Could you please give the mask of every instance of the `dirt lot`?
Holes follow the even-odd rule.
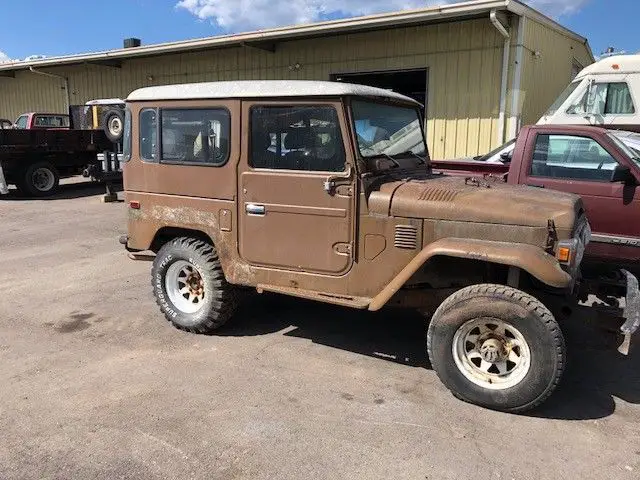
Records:
[[[124,230],[124,204],[101,204],[95,189],[70,184],[56,200],[0,200],[0,365],[0,478],[111,479],[121,478],[272,479],[467,479],[640,479],[640,347],[631,359],[621,358],[580,321],[567,325],[571,364],[560,389],[540,411],[520,417],[486,411],[457,401],[442,387],[426,362],[424,321],[418,316],[389,312],[373,315],[287,299],[257,298],[218,336],[204,337],[178,332],[162,319],[152,298],[149,282],[150,264],[128,261],[116,239]]]

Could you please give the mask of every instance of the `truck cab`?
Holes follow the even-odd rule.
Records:
[[[625,129],[640,129],[640,55],[618,55],[605,58],[583,69],[574,80],[557,99],[538,123],[543,124],[578,124],[613,127],[619,127]]]
[[[241,81],[149,87],[132,92],[127,99],[124,134],[124,183],[129,233],[120,239],[133,260],[152,260],[152,286],[161,312],[177,328],[195,333],[212,333],[229,321],[248,291],[272,292],[374,312],[390,305],[425,311],[428,332],[426,344],[431,362],[442,381],[460,398],[489,408],[517,412],[536,407],[551,393],[562,373],[565,351],[560,327],[544,301],[547,296],[566,297],[575,290],[581,260],[591,235],[581,198],[567,193],[434,174],[430,164],[418,102],[387,90],[341,83],[294,81]]]
[[[14,129],[70,129],[70,124],[69,115],[64,114],[44,113],[26,113],[19,116],[14,123]]]

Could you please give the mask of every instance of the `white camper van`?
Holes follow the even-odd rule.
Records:
[[[640,129],[640,55],[618,55],[605,58],[583,69],[573,81],[558,98],[538,123],[543,124],[587,124],[609,126],[615,126],[628,129],[631,124]]]

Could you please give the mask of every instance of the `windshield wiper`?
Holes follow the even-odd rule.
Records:
[[[396,156],[411,155],[418,159],[419,159],[426,167],[427,163],[425,158],[417,154],[411,150],[409,150],[402,152],[394,155]]]

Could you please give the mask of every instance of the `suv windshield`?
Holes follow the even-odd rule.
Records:
[[[359,150],[363,158],[405,156],[420,161],[426,154],[426,147],[419,112],[417,108],[399,106],[359,100],[353,102],[352,107]]]

